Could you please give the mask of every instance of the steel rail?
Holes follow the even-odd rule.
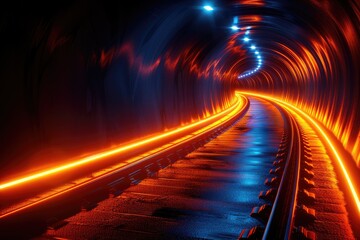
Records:
[[[277,107],[282,109],[283,116],[289,127],[289,132],[290,140],[287,157],[284,170],[282,177],[274,202],[269,219],[264,232],[263,239],[290,239],[294,228],[294,218],[297,200],[299,186],[300,172],[300,164],[302,156],[302,140],[299,126],[293,116],[286,110],[277,105]]]
[[[77,185],[64,190],[39,199],[24,206],[10,211],[0,216],[0,225],[6,219],[11,218],[10,222],[16,222],[23,214],[29,216],[35,211],[39,212],[42,206],[48,205],[58,205],[60,201],[69,199],[73,197],[78,199],[77,194],[81,195],[85,192],[93,191],[91,189],[100,189],[109,188],[108,184],[112,183],[123,177],[128,179],[130,174],[140,169],[143,172],[147,171],[146,167],[155,163],[168,155],[174,151],[179,151],[190,145],[194,142],[198,142],[202,140],[211,138],[228,128],[241,117],[244,115],[249,107],[249,100],[243,96],[238,96],[239,100],[241,97],[243,105],[240,107],[241,101],[238,102],[239,106],[232,111],[237,111],[235,115],[227,114],[228,118],[221,119],[214,122],[183,137],[179,140],[174,140],[170,143],[166,144],[167,147],[162,149],[152,150],[147,154],[145,153],[140,155],[138,159],[133,159],[127,164],[119,168],[112,169],[105,173]],[[166,164],[170,164],[169,160]],[[2,198],[7,196],[2,195]]]

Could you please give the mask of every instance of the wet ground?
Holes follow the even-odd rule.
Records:
[[[259,221],[250,217],[250,213],[253,207],[266,203],[258,198],[260,191],[267,190],[263,183],[267,177],[280,143],[283,131],[283,121],[279,112],[274,106],[267,102],[251,99],[250,109],[244,117],[227,131],[196,151],[172,165],[160,171],[155,177],[146,179],[135,186],[130,187],[123,193],[117,197],[108,199],[102,202],[95,208],[89,211],[80,213],[66,220],[68,224],[58,229],[47,232],[42,237],[54,237],[74,239],[162,239],[177,238],[236,239],[243,228],[250,228],[256,225],[262,225]]]

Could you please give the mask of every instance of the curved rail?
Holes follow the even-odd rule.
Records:
[[[283,175],[276,195],[271,213],[262,239],[290,239],[294,224],[294,215],[296,206],[300,175],[300,165],[302,154],[302,143],[300,129],[294,118],[287,112],[283,111],[283,114],[289,128],[288,131],[288,135],[290,138],[287,157]]]
[[[109,191],[109,189],[123,181],[131,184],[134,174],[140,174],[142,178],[146,177],[149,172],[153,172],[171,163],[181,155],[185,155],[220,133],[237,121],[240,117],[244,115],[249,107],[249,103],[247,98],[236,93],[236,101],[234,105],[222,112],[211,117],[206,120],[183,127],[184,131],[175,130],[163,134],[159,137],[153,137],[142,142],[154,144],[144,146],[143,144],[134,145],[131,152],[123,155],[116,151],[108,156],[113,164],[93,171],[94,165],[89,174],[89,168],[87,174],[67,182],[63,181],[60,185],[56,186],[45,192],[35,190],[22,186],[23,183],[38,183],[34,180],[43,180],[46,182],[51,182],[51,176],[41,175],[41,179],[24,178],[23,181],[5,183],[0,191],[1,196],[3,203],[12,201],[12,194],[18,194],[20,199],[18,204],[7,206],[2,205],[0,212],[1,224],[6,219],[10,222],[16,222],[21,216],[30,215],[35,211],[40,212],[43,205],[47,207],[50,205],[58,206],[60,201],[67,201],[71,198],[79,199],[80,195],[100,189]],[[22,197],[22,192],[27,190],[30,191],[30,196]],[[158,141],[151,142],[154,139]],[[141,147],[145,148],[140,150]]]
[[[259,94],[251,92],[238,92],[241,94],[248,96],[252,96],[267,100],[270,102],[278,103],[283,107],[293,112],[293,114],[297,115],[306,121],[317,133],[321,138],[323,143],[328,147],[331,154],[334,158],[338,165],[341,173],[344,176],[347,189],[351,195],[352,200],[352,204],[357,208],[357,219],[360,215],[360,192],[356,187],[358,182],[360,182],[359,174],[354,164],[349,162],[344,156],[348,154],[339,141],[323,124],[299,108],[279,98],[271,97],[273,96],[267,95]],[[353,169],[349,166],[354,166]]]
[[[298,146],[299,159],[302,158],[301,167],[301,173],[300,186],[298,200],[296,194],[293,201],[289,201],[277,200],[272,211],[269,204],[258,207],[254,207],[255,211],[252,216],[258,218],[264,222],[268,223],[265,230],[262,226],[258,226],[251,229],[244,229],[240,235],[240,239],[246,239],[250,236],[256,236],[257,239],[261,238],[266,239],[287,239],[291,238],[312,239],[316,239],[316,233],[303,227],[302,224],[312,221],[316,219],[315,210],[307,207],[302,203],[305,197],[310,202],[314,201],[315,195],[305,189],[314,187],[314,182],[308,179],[313,173],[306,168],[308,167],[312,168],[311,159],[311,153],[309,153],[309,143],[303,135],[301,129],[300,140]],[[344,186],[347,192],[351,205],[359,211],[353,214],[353,221],[356,222],[359,216],[357,213],[360,212],[360,202],[358,192],[355,186],[359,175],[357,171],[350,167],[355,165],[350,160],[345,158],[348,154],[335,136],[318,121],[297,107],[290,104],[282,100],[268,95],[264,95],[251,92],[239,92],[246,96],[250,96],[260,98],[278,106],[281,112],[287,111],[289,116],[293,116],[295,127],[300,118],[300,126],[302,120],[311,126],[327,149],[329,155],[333,158],[340,175],[344,176]],[[289,205],[290,210],[281,214],[288,216],[288,220],[279,220],[276,216],[275,212],[279,205],[285,205]],[[294,183],[294,181],[283,180],[282,186],[285,182],[288,186]],[[265,210],[272,213],[264,216],[264,211],[259,214],[259,210]],[[281,185],[278,195],[280,195],[283,188]],[[299,189],[299,178],[296,182],[298,182],[297,187]],[[278,160],[273,164],[278,166]],[[265,184],[271,187],[273,183]],[[296,227],[294,229],[294,218]],[[295,206],[300,203],[302,205]],[[290,155],[288,158],[291,159]]]
[[[313,187],[313,182],[306,178],[312,174],[306,168],[309,164],[309,157],[308,144],[298,121],[292,110],[283,104],[255,94],[247,93],[242,94],[256,97],[268,101],[278,108],[283,117],[285,130],[283,139],[280,145],[277,161],[272,164],[278,167],[274,170],[269,172],[280,177],[265,181],[265,185],[273,187],[267,191],[260,194],[259,197],[272,202],[272,206],[267,203],[260,207],[254,207],[251,216],[257,218],[264,223],[266,223],[265,230],[262,226],[257,226],[251,229],[244,229],[240,235],[239,239],[289,239],[296,238],[300,236],[306,239],[315,239],[315,233],[307,230],[300,225],[310,219],[315,219],[315,213],[312,208],[307,208],[304,204],[298,205],[302,198],[299,194],[304,193],[308,193],[305,188]]]

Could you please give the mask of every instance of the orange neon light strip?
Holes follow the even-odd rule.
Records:
[[[237,92],[246,95],[258,97],[279,103],[281,105],[287,107],[287,109],[291,109],[293,113],[297,113],[307,120],[312,123],[321,134],[321,135],[326,142],[330,147],[335,157],[335,158],[339,164],[344,175],[348,186],[351,192],[359,213],[360,213],[360,202],[358,194],[356,190],[344,163],[338,152],[336,148],[329,138],[324,130],[324,127],[320,125],[306,113],[300,109],[290,104],[279,99],[264,95],[248,92]]]
[[[57,173],[63,172],[70,169],[92,162],[124,152],[128,150],[132,150],[146,145],[176,134],[189,129],[194,128],[202,124],[210,122],[215,119],[232,111],[242,102],[239,94],[235,94],[237,99],[237,101],[230,107],[223,111],[213,115],[209,117],[187,125],[146,139],[124,146],[85,157],[71,163],[63,165],[30,175],[9,181],[1,184],[0,186],[0,190],[2,190],[21,184],[42,178]]]
[[[11,208],[10,211],[5,211],[0,215],[0,219],[21,211],[33,206],[37,205],[51,199],[90,183],[102,178],[108,174],[119,169],[119,167],[124,167],[134,163],[138,161],[142,161],[143,158],[148,156],[152,154],[155,154],[165,149],[181,143],[181,142],[186,141],[197,135],[211,130],[226,122],[240,112],[243,112],[248,104],[248,100],[244,96],[240,96],[240,94],[236,94],[238,100],[235,108],[224,116],[217,120],[194,132],[172,142],[164,145],[160,147],[143,154],[137,157],[132,158],[124,163],[119,164],[115,167],[111,167],[111,170],[105,173],[103,173],[93,178],[86,180],[68,188],[54,193],[52,190],[50,194],[44,195],[36,200],[19,207],[15,208]],[[226,110],[223,112],[227,112]]]

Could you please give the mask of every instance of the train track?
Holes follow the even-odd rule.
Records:
[[[95,207],[97,202],[106,198],[119,195],[123,190],[149,176],[154,175],[158,171],[201,146],[230,127],[247,111],[249,104],[247,98],[241,97],[244,104],[240,104],[234,115],[222,121],[218,122],[220,118],[208,125],[199,127],[195,130],[186,132],[180,139],[173,139],[165,144],[166,148],[162,145],[134,157],[127,156],[126,160],[107,168],[92,172],[92,174],[52,189],[48,192],[30,198],[25,194],[24,201],[19,201],[20,205],[2,206],[0,210],[0,236],[13,237],[13,232],[7,232],[6,229],[15,229],[20,225],[26,232],[27,236],[34,236],[42,232],[47,228],[56,229],[62,226],[62,219],[75,214],[79,210],[89,210]],[[258,219],[260,224],[250,229],[244,229],[240,234],[239,239],[314,239],[319,238],[324,239],[333,236],[331,230],[322,231],[332,224],[318,216],[318,209],[325,209],[329,202],[316,199],[313,189],[317,183],[314,179],[314,168],[319,168],[322,162],[313,163],[314,158],[311,149],[315,149],[315,156],[324,146],[308,124],[303,123],[304,120],[283,104],[269,101],[277,107],[284,119],[284,134],[271,170],[270,171],[271,177],[264,181],[268,189],[260,193],[259,197],[266,203],[261,206],[254,207],[250,214],[251,217]],[[351,228],[344,230],[348,239],[352,239]],[[327,153],[324,150],[318,158],[322,161]],[[1,201],[8,197],[0,192]],[[340,217],[336,216],[336,222],[343,221]],[[324,215],[329,216],[334,213],[327,211]],[[339,190],[334,196],[341,195]],[[347,214],[345,210],[343,214],[345,219]],[[339,239],[341,235],[333,238]],[[20,232],[20,236],[25,236]]]
[[[287,133],[285,136],[284,146],[281,146],[278,155],[278,162],[273,163],[277,167],[274,171],[275,174],[282,176],[279,184],[277,193],[274,201],[272,210],[270,214],[268,223],[265,229],[263,239],[274,239],[278,238],[282,239],[286,239],[290,238],[294,227],[294,219],[297,201],[297,197],[299,188],[300,172],[300,164],[305,152],[304,147],[304,140],[300,132],[300,127],[292,116],[287,112],[282,115],[284,115],[288,126]],[[278,227],[283,226],[285,227]]]
[[[260,193],[259,198],[264,199],[267,203],[258,207],[254,207],[249,216],[256,218],[262,223],[250,229],[244,229],[240,234],[239,239],[304,239],[315,240],[316,238],[325,239],[355,239],[355,235],[358,230],[356,226],[350,227],[347,210],[345,208],[346,203],[342,196],[342,192],[334,181],[335,176],[335,172],[331,171],[332,167],[337,162],[332,162],[328,156],[329,153],[328,148],[313,130],[313,126],[289,107],[278,102],[266,99],[278,108],[282,115],[284,120],[284,134],[275,159],[273,163],[274,168],[270,170],[270,174],[274,176],[265,180],[265,185],[270,188]],[[343,208],[334,210],[329,208],[334,202],[338,204],[343,204]],[[323,195],[318,199],[313,189],[317,189],[317,191]],[[316,157],[313,159],[312,149],[316,149]],[[344,221],[343,225],[337,223],[342,221]],[[324,194],[327,190],[332,193]],[[340,229],[331,229],[331,226]],[[320,213],[320,217],[318,217],[318,209]],[[316,164],[316,171],[313,170]],[[313,172],[317,172],[317,177]],[[356,219],[351,219],[356,223]],[[320,187],[315,186],[319,183]],[[326,185],[333,185],[330,187]]]
[[[95,203],[109,197],[120,194],[123,190],[132,185],[137,183],[143,179],[156,173],[159,169],[163,168],[209,141],[227,129],[245,114],[249,106],[248,99],[237,94],[237,101],[230,108],[204,124],[200,124],[194,128],[188,129],[183,134],[169,137],[168,136],[161,142],[143,148],[148,151],[141,152],[133,150],[133,155],[129,154],[110,156],[111,160],[115,160],[115,164],[94,170],[94,166],[89,166],[85,175],[77,176],[77,178],[70,179],[65,178],[60,181],[56,178],[50,180],[45,178],[43,182],[37,183],[39,187],[32,189],[30,183],[28,189],[21,186],[8,189],[1,189],[0,194],[1,201],[0,214],[0,227],[1,231],[0,235],[6,237],[12,237],[16,236],[25,237],[36,234],[50,225],[61,225],[61,219],[65,218],[73,214],[82,209],[90,209],[97,205]],[[20,225],[24,232],[14,232]],[[55,179],[55,183],[50,182]]]
[[[282,114],[284,120],[285,130],[282,141],[279,147],[278,153],[274,162],[274,169],[269,170],[274,177],[266,180],[265,184],[271,188],[260,193],[259,197],[268,201],[271,205],[267,203],[259,207],[255,207],[251,213],[251,216],[257,218],[266,223],[266,227],[264,228],[257,226],[251,229],[246,229],[241,232],[240,239],[257,239],[261,238],[266,239],[290,239],[294,233],[294,228],[295,216],[299,214],[301,210],[297,209],[297,199],[299,194],[299,190],[306,191],[303,185],[300,184],[300,179],[303,174],[301,168],[303,164],[309,164],[305,159],[309,161],[306,157],[307,151],[307,146],[299,125],[291,114],[277,105],[276,105]],[[313,239],[314,234],[309,232],[304,235],[308,236]]]

